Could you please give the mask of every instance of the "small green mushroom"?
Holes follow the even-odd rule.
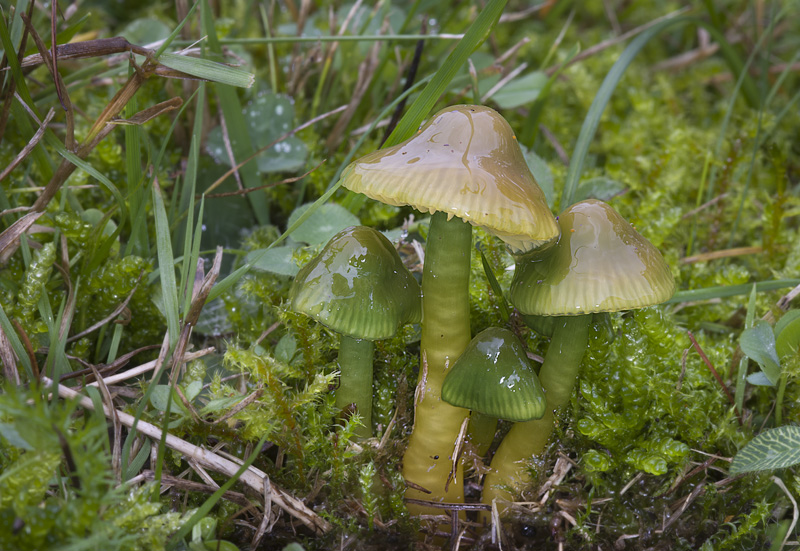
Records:
[[[547,397],[547,412],[542,419],[515,425],[506,436],[494,456],[484,484],[483,503],[490,503],[494,499],[510,499],[509,487],[518,492],[530,480],[523,461],[542,452],[551,433],[554,419],[553,411],[568,404],[588,342],[589,326],[593,313],[610,312],[640,308],[660,303],[670,298],[676,289],[670,269],[657,249],[641,235],[611,207],[602,201],[587,200],[572,205],[557,218],[562,234],[555,246],[541,253],[536,252],[518,260],[511,286],[511,301],[523,315],[553,316],[552,337],[539,376]]]
[[[498,419],[521,422],[542,418],[546,408],[544,392],[537,376],[528,359],[524,348],[517,337],[510,330],[498,328],[487,328],[472,339],[464,352],[454,364],[446,378],[442,390],[442,398],[452,405],[471,410],[470,427],[470,439],[476,447],[479,455],[484,455],[491,444]]]
[[[393,337],[401,323],[419,323],[421,315],[421,294],[419,284],[403,264],[395,248],[383,234],[369,227],[356,226],[347,228],[334,236],[320,254],[302,268],[293,283],[289,296],[292,309],[313,318],[341,335],[338,363],[341,374],[339,387],[336,393],[336,405],[342,409],[353,403],[365,424],[360,436],[371,437],[372,375],[373,341]]]

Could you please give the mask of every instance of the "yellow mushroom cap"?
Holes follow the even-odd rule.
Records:
[[[423,212],[443,212],[483,228],[506,242],[512,252],[521,253],[537,248],[555,239],[560,231],[541,191],[529,169],[511,128],[502,116],[486,106],[458,105],[441,110],[412,138],[395,146],[373,152],[351,163],[342,174],[343,185],[352,191],[359,192],[379,201],[396,206],[409,205]]]
[[[670,298],[675,290],[675,283],[670,270],[659,251],[612,208],[601,200],[586,200],[570,206],[557,218],[562,233],[556,244],[545,252],[518,261],[511,287],[511,301],[522,313],[551,316],[574,315],[635,309],[660,303]]]

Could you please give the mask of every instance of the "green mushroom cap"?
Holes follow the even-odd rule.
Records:
[[[674,294],[675,284],[670,270],[659,251],[612,208],[604,202],[592,199],[576,203],[565,210],[557,219],[561,229],[561,236],[555,245],[546,251],[518,261],[511,287],[511,301],[522,313],[549,316],[579,315],[601,312],[609,312],[640,308],[664,302]]]
[[[421,317],[421,291],[418,283],[405,267],[392,243],[381,233],[369,227],[355,226],[344,229],[331,239],[320,254],[303,267],[295,278],[289,294],[292,309],[310,316],[338,333],[357,339],[378,340],[392,337],[400,324],[419,322]]]
[[[526,252],[552,242],[558,235],[558,227],[541,190],[531,173],[512,129],[502,116],[491,108],[474,105],[455,105],[439,111],[411,138],[395,146],[373,152],[351,163],[342,174],[343,187],[394,206],[410,205],[423,212],[445,212],[449,218],[455,216],[500,237],[514,253]]]
[[[474,337],[464,352],[453,365],[442,386],[442,398],[452,405],[476,411],[494,417],[519,422],[542,418],[546,409],[546,401],[540,382],[529,361],[521,343],[511,331],[499,328],[488,328]]]

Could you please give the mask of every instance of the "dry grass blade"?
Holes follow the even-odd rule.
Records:
[[[230,476],[234,475],[239,469],[239,464],[179,438],[167,432],[165,440],[167,446],[208,469]],[[301,522],[315,533],[323,534],[331,530],[332,526],[298,499],[272,484],[272,502],[287,513]],[[240,476],[240,481],[258,495],[262,495],[264,484],[264,475],[257,473],[257,469],[250,467]],[[59,384],[57,390],[59,397],[77,400],[83,408],[94,410],[92,401],[69,388]],[[159,427],[139,419],[136,424],[138,432],[156,440],[161,439],[164,433]],[[118,410],[116,412],[122,424],[129,427],[133,426],[135,420],[133,416]],[[51,379],[43,377],[42,381],[45,386],[55,386]],[[109,417],[112,413],[104,406],[104,414]]]
[[[130,379],[153,370],[159,365],[159,360],[153,360],[119,374],[110,376],[104,378],[105,383],[109,385]],[[207,355],[215,351],[215,347],[209,347],[193,352],[187,352],[181,359],[181,363],[186,363]],[[96,381],[88,384],[87,386],[98,386]],[[130,358],[124,358],[127,363]],[[116,361],[111,365],[117,365]],[[138,350],[134,352],[138,354]],[[119,360],[123,360],[122,356]]]
[[[17,362],[11,344],[2,328],[0,326],[0,360],[3,364],[3,375],[7,381],[13,381],[18,387],[20,384],[20,379],[17,367]]]
[[[114,431],[112,449],[112,469],[117,483],[122,483],[121,458],[121,444],[122,426],[118,416],[116,410],[113,406],[113,402],[111,394],[107,386],[95,367],[91,365],[91,369],[96,379],[106,409],[111,412],[111,418]]]

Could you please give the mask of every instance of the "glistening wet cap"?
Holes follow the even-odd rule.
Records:
[[[395,146],[373,152],[350,164],[342,174],[343,185],[347,188],[388,204],[398,206],[409,205],[423,212],[443,212],[485,229],[506,242],[512,252],[521,253],[537,248],[555,239],[559,230],[543,194],[528,167],[513,131],[503,117],[487,106],[457,105],[440,111],[410,139]]]

